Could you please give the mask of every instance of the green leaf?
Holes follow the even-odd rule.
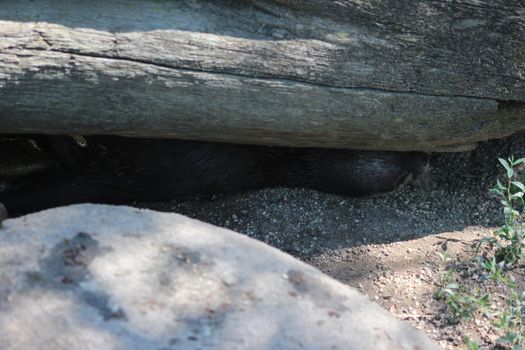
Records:
[[[497,189],[501,191],[505,189],[505,188],[501,182],[500,182],[498,178],[496,181],[496,184],[495,189]]]
[[[507,170],[511,168],[507,161],[506,160],[502,158],[498,158],[499,161]]]
[[[503,336],[497,339],[497,342],[501,344],[511,344],[515,341],[516,337],[516,335],[511,333],[508,333]]]
[[[520,163],[525,163],[525,158],[521,158],[516,160],[512,163],[515,165],[522,164]]]
[[[522,191],[525,192],[525,185],[522,183],[518,181],[513,181],[512,184],[517,187]]]
[[[512,164],[512,160],[509,161],[511,161],[510,165],[505,159],[501,158],[498,158],[499,161],[504,168],[507,169],[507,176],[510,180],[514,174],[514,170],[511,165]]]
[[[505,160],[501,158],[497,158],[507,171],[507,176],[510,180],[514,174],[514,171],[511,165],[513,160],[509,159],[510,163]]]
[[[501,190],[496,188],[492,188],[494,189],[489,190],[493,193],[500,196],[503,196],[503,194]]]

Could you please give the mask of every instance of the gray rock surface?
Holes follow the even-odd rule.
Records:
[[[37,213],[17,219],[4,221],[0,234],[0,349],[7,349],[326,349],[438,349],[431,341],[408,325],[397,320],[359,293],[286,254],[257,241],[233,232],[178,215],[130,208],[96,205],[79,205]]]

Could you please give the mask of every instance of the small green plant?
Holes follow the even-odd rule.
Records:
[[[523,257],[524,240],[524,217],[525,199],[524,201],[525,188],[523,175],[520,177],[516,170],[517,167],[525,162],[525,157],[516,160],[512,157],[507,160],[499,158],[499,160],[506,170],[506,183],[502,184],[498,179],[496,186],[491,191],[499,197],[502,204],[505,218],[505,224],[494,232],[494,238],[485,241],[496,246],[496,251],[495,256],[498,261],[504,261],[509,264],[514,264]]]
[[[511,294],[507,297],[507,303],[494,324],[498,328],[505,334],[496,341],[501,344],[514,349],[522,349],[521,346],[525,344],[525,293],[518,291],[517,286],[512,276],[509,280],[507,285]]]
[[[490,280],[504,284],[506,284],[508,279],[504,272],[503,265],[504,267],[503,261],[498,263],[495,256],[493,256],[490,258],[477,257],[476,261],[477,260],[479,267],[487,273]]]
[[[486,293],[472,293],[463,286],[456,283],[450,283],[441,291],[443,292],[442,296],[452,313],[452,315],[449,320],[452,323],[456,323],[462,320],[471,320],[478,310],[485,310],[489,305],[490,299],[490,295]]]
[[[462,320],[468,320],[472,318],[478,310],[485,310],[489,305],[490,299],[490,295],[486,293],[481,293],[478,291],[471,291],[456,281],[461,280],[457,266],[449,266],[449,268],[445,269],[441,282],[442,287],[435,295],[436,299],[444,301],[450,313],[449,322],[453,324],[460,322]]]
[[[467,321],[478,316],[486,317],[492,320],[492,325],[499,330],[502,336],[497,339],[496,343],[506,349],[519,350],[525,346],[525,293],[519,291],[517,284],[513,277],[507,272],[517,266],[518,262],[525,257],[524,227],[525,215],[525,173],[519,174],[518,168],[525,166],[525,158],[515,159],[511,157],[507,160],[499,159],[506,171],[506,179],[503,184],[498,180],[496,186],[490,191],[498,196],[503,207],[505,222],[503,226],[493,232],[493,236],[481,239],[478,243],[474,258],[464,262],[451,265],[445,270],[442,280],[442,287],[436,294],[436,298],[444,301],[451,314],[450,321],[455,322]],[[467,336],[463,339],[468,350],[475,350],[480,348],[479,344]],[[494,312],[494,304],[489,314],[490,305],[495,296],[506,305]],[[492,288],[490,292],[481,292],[475,285],[483,282],[483,288]],[[488,243],[488,248],[482,256],[478,255],[480,249]],[[443,262],[450,262],[448,254],[441,255]]]
[[[465,336],[464,339],[464,341],[466,345],[468,350],[479,350],[480,348],[480,347],[479,343],[478,343],[470,338],[471,337]]]

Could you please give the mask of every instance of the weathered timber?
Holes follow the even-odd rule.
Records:
[[[459,149],[483,140],[505,136],[525,129],[525,1],[422,0],[358,1],[285,0],[191,1],[116,0],[112,1],[48,0],[33,2],[26,0],[3,0],[0,9],[0,133],[41,133],[106,134],[167,137],[264,144],[394,150],[430,150]]]

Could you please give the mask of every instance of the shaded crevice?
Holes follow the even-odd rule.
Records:
[[[498,110],[513,110],[511,111],[524,110],[525,112],[525,102],[518,101],[514,100],[496,100],[497,102]]]

